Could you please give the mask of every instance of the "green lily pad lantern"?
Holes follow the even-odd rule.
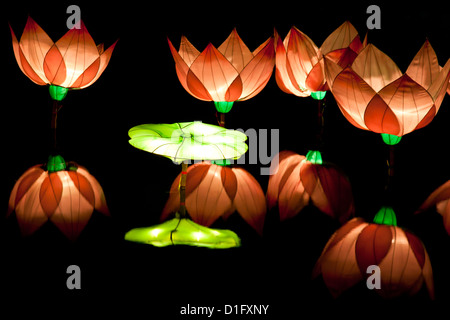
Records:
[[[159,247],[163,247],[171,245],[186,245],[219,249],[223,249],[240,246],[240,239],[235,233],[229,230],[224,230],[208,228],[198,224],[188,219],[178,217],[155,226],[150,227],[136,228],[129,231],[125,234],[125,240],[135,242],[149,244]]]
[[[130,144],[139,149],[164,156],[170,158],[176,163],[180,163],[187,160],[211,160],[234,159],[238,158],[247,151],[248,147],[245,141],[248,137],[243,133],[236,130],[225,129],[225,128],[196,121],[197,122],[188,122],[168,124],[145,124],[134,127],[129,130]]]

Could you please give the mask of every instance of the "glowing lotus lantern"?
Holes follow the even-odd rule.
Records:
[[[260,185],[255,178],[242,168],[232,168],[212,164],[205,162],[195,164],[189,167],[187,171],[186,188],[186,197],[185,201],[186,209],[193,221],[205,226],[210,226],[220,217],[226,218],[236,210],[244,220],[260,234],[262,234],[266,210],[266,203],[264,193]],[[179,193],[179,187],[180,175],[174,181],[170,190],[170,196],[162,212],[161,219],[165,220],[170,214],[178,211],[180,206]]]
[[[23,73],[32,81],[39,85],[50,85],[49,91],[54,100],[62,100],[66,95],[68,89],[80,89],[85,88],[93,84],[101,75],[109,63],[111,56],[117,41],[105,51],[103,44],[97,46],[81,20],[80,22],[79,29],[75,28],[70,29],[66,34],[55,43],[51,39],[41,27],[29,16],[27,22],[19,42],[10,26],[14,52],[18,64]]]
[[[251,52],[234,29],[226,40],[217,48],[210,43],[201,53],[183,36],[181,40],[179,50],[176,50],[169,39],[168,41],[170,49],[176,64],[176,70],[179,80],[186,91],[196,98],[205,101],[214,101],[217,111],[223,114],[230,111],[234,102],[247,100],[258,94],[265,86],[269,80],[273,71],[274,63],[274,50],[272,37],[259,46],[255,51]]]
[[[306,206],[311,203],[323,212],[333,218],[338,219],[342,224],[353,214],[354,210],[353,198],[350,184],[347,178],[337,167],[326,164],[322,164],[322,159],[319,151],[310,151],[306,157],[290,151],[281,151],[276,157],[271,166],[271,171],[275,173],[269,177],[269,181],[266,196],[269,210],[278,204],[279,213],[281,221],[295,216]]]
[[[94,209],[106,215],[110,215],[102,188],[96,179],[84,168],[73,162],[66,163],[61,156],[50,156],[47,164],[34,166],[27,170],[19,179],[14,186],[10,196],[8,211],[9,216],[14,210],[15,212],[21,232],[25,237],[31,235],[45,223],[49,220],[54,224],[72,241],[76,240],[92,216]]]
[[[357,30],[347,21],[327,37],[327,38],[319,49],[309,37],[295,27],[292,27],[283,42],[275,31],[276,51],[276,80],[278,85],[284,92],[302,97],[311,96],[315,99],[319,100],[323,99],[328,88],[326,84],[323,61],[323,56],[326,55],[331,59],[343,67],[352,62],[363,46],[360,40]]]
[[[430,298],[434,298],[433,274],[430,260],[424,245],[415,235],[401,228],[396,226],[395,212],[389,207],[383,207],[374,218],[374,223],[368,223],[360,218],[355,218],[346,223],[331,236],[316,264],[313,274],[314,278],[321,274],[326,285],[335,298],[368,276],[367,270],[369,266],[374,265],[378,266],[380,271],[380,288],[373,291],[386,298],[392,298],[407,295],[414,295],[425,285],[428,291]]]
[[[379,133],[394,135],[399,137],[428,125],[436,115],[444,97],[450,76],[450,59],[443,68],[439,66],[436,55],[430,44],[427,40],[413,59],[404,75],[397,66],[388,56],[372,45],[367,45],[354,60],[352,64],[344,68],[325,56],[325,64],[327,83],[336,100],[341,111],[348,121],[358,128]]]

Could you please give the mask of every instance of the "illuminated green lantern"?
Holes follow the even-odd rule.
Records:
[[[311,92],[311,97],[316,100],[321,100],[325,97],[326,93],[326,91],[314,91],[316,92]]]
[[[306,160],[314,164],[319,164],[319,165],[323,164],[322,155],[321,157],[321,152],[316,150],[315,151],[311,150],[306,154]]]
[[[390,145],[395,145],[399,143],[402,137],[400,136],[393,135],[385,133],[381,133],[382,138],[385,144]]]
[[[129,130],[130,144],[139,149],[164,156],[170,158],[176,163],[180,163],[187,160],[211,160],[234,159],[238,158],[247,151],[248,147],[245,141],[247,137],[243,132],[235,130],[226,129],[222,127],[203,123],[199,121],[189,122],[167,124],[145,124],[134,127]]]
[[[171,245],[186,245],[219,249],[223,249],[235,247],[239,247],[241,242],[238,236],[233,232],[229,230],[215,229],[204,227],[188,219],[178,217],[157,225],[149,227],[136,228],[129,231],[125,234],[125,240],[139,243],[150,244],[159,247],[163,247]]]
[[[377,213],[374,218],[373,221],[374,223],[387,225],[396,226],[397,226],[397,221],[395,213],[392,207],[388,206],[383,206]]]

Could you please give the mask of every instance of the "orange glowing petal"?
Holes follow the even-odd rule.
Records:
[[[267,201],[267,205],[269,209],[273,208],[277,204],[280,193],[284,185],[285,181],[290,175],[294,167],[298,165],[305,157],[297,154],[291,151],[284,150],[280,152],[272,159],[270,169],[270,173],[266,195]]]
[[[402,76],[402,73],[394,62],[388,56],[371,44],[369,44],[359,54],[354,61],[351,68],[357,74],[372,87],[375,92],[378,92],[389,84]]]
[[[94,191],[90,183],[84,176],[80,174],[76,171],[68,171],[67,173],[70,178],[80,194],[94,207],[95,203],[95,196]]]
[[[242,83],[240,79],[239,74],[232,64],[210,43],[206,48],[191,65],[187,80],[190,89],[195,94],[190,82],[193,75],[199,80],[214,101],[234,101],[239,99],[242,92]],[[197,89],[197,84],[195,84],[195,89]]]
[[[68,31],[65,35],[58,40],[55,44],[63,58],[66,69],[67,75],[63,82],[53,83],[61,86],[70,88],[78,78],[99,56],[99,51],[93,39],[87,30],[82,20],[80,22],[80,29],[73,28]]]
[[[44,64],[44,69],[45,75],[48,80],[51,84],[61,86],[64,82],[66,78],[67,73],[66,68],[63,57],[57,46],[53,45],[47,53],[45,57]]]
[[[432,83],[436,80],[439,74],[440,70],[437,57],[431,45],[427,39],[410,64],[406,72],[410,78],[426,89],[428,89]]]
[[[354,212],[353,197],[350,183],[344,174],[336,167],[328,165],[311,165],[310,167],[313,169],[314,173],[318,178],[324,195],[325,195],[327,201],[322,204],[319,208],[320,210],[333,218],[338,219],[343,224]],[[316,204],[315,197],[311,196],[312,201]]]
[[[276,55],[275,60],[275,66],[276,70],[275,73],[275,77],[277,84],[281,90],[287,93],[302,97],[309,96],[304,90],[300,90],[297,85],[293,84],[289,75],[292,74],[290,63],[287,59],[286,51],[283,42],[275,30]],[[288,35],[286,38],[288,38],[289,34]]]
[[[95,209],[105,215],[109,215],[109,211],[103,190],[101,186],[95,177],[90,174],[84,167],[78,165],[77,173],[82,176],[88,181],[91,186],[94,193],[94,199],[95,203],[94,205]]]
[[[198,99],[207,101],[211,101],[212,99],[208,92],[199,79],[191,72],[190,67],[193,61],[189,60],[188,61],[189,64],[186,63],[183,58],[176,50],[169,39],[167,39],[173,57],[176,65],[176,70],[178,78],[183,87],[187,92],[193,96]],[[183,55],[186,57],[186,54]]]
[[[359,48],[358,41],[354,42],[355,38],[359,38],[358,32],[354,27],[349,21],[346,21],[329,35],[321,45],[320,50],[323,55],[326,55],[331,52],[340,49],[346,48],[350,46],[355,49],[355,51]]]
[[[47,177],[43,181],[41,185],[40,192],[40,203],[44,212],[46,213],[49,218],[53,215],[58,207],[59,207],[62,196],[63,190],[63,185],[57,172],[55,173],[49,173]]]
[[[323,59],[321,59],[311,70],[308,75],[305,81],[305,87],[309,90],[313,92],[318,91],[326,91],[326,89],[324,90],[325,86],[324,67],[323,63]]]
[[[42,79],[41,79],[33,69],[26,59],[24,55],[23,51],[12,29],[10,25],[10,27],[14,54],[17,62],[21,70],[30,80],[39,85],[44,85],[47,83]]]
[[[375,95],[371,102],[367,106],[364,116],[365,123],[369,130],[378,133],[386,133],[394,135],[402,135],[400,124],[396,116],[383,99],[379,95]]]
[[[233,170],[227,167],[222,167],[221,170],[221,178],[222,184],[229,198],[232,200],[235,198],[237,190],[237,180],[236,176],[233,171]]]
[[[59,204],[50,218],[52,222],[69,240],[73,241],[77,239],[83,229],[84,229],[93,213],[94,208],[92,204],[80,193],[78,188],[74,185],[73,181],[70,177],[70,171],[60,171],[52,175],[58,176],[59,181],[62,181],[62,191]]]
[[[221,178],[221,172],[222,168],[220,166],[208,164],[208,170],[205,176],[195,190],[186,197],[186,207],[190,216],[194,222],[201,224],[205,226],[209,226],[227,211],[232,206],[232,202],[224,188]]]
[[[91,85],[96,82],[98,78],[99,78],[106,68],[111,58],[114,49],[118,41],[117,39],[107,50],[100,53],[100,57],[93,62],[79,77],[72,85],[72,87],[77,88],[85,88]]]
[[[233,65],[237,72],[241,72],[253,58],[254,56],[239,36],[235,28],[233,30],[225,41],[219,46],[218,51],[222,53],[225,58]]]
[[[190,43],[186,37],[182,36],[181,38],[179,51],[178,52],[180,57],[181,57],[188,67],[190,67],[195,60],[200,54],[200,52]]]
[[[289,72],[290,79],[293,85],[299,87],[299,90],[306,90],[306,80],[310,72],[315,65],[319,63],[319,50],[312,40],[305,34],[298,30],[297,28],[293,27],[290,32],[289,39],[286,50],[291,72]],[[323,78],[318,81],[323,82]]]
[[[29,16],[19,43],[17,43],[17,39],[13,36],[13,46],[16,58],[23,72],[34,82],[40,85],[42,85],[48,82],[45,76],[44,67],[44,63],[45,55],[54,43],[41,27]],[[13,35],[12,29],[11,30]]]
[[[318,172],[321,165],[317,165],[307,162],[301,167],[300,174],[301,181],[306,191],[309,195],[314,205],[321,211],[331,216],[333,216],[331,211],[329,202],[324,190]]]
[[[278,202],[280,221],[283,221],[296,215],[309,203],[310,196],[306,191],[300,178],[300,172],[301,168],[304,163],[300,162],[300,163],[291,166],[292,171],[288,170],[286,171],[282,180],[280,184],[280,190]]]
[[[255,56],[245,67],[240,74],[240,78],[242,79],[243,87],[241,97],[239,100],[247,100],[258,94],[265,86],[271,77],[275,63],[274,56],[275,56],[273,38],[269,38],[256,50],[257,54]]]
[[[356,259],[361,272],[367,270],[367,267],[371,265],[379,265],[380,263],[385,257],[391,247],[393,236],[391,230],[391,226],[375,224],[370,224],[362,230],[357,239],[355,247]]]
[[[44,172],[38,165],[27,170],[20,178],[16,183],[13,190],[11,194],[10,209],[10,213],[15,208],[22,199],[28,192],[33,185],[39,178]]]
[[[434,106],[434,101],[425,89],[412,80],[407,74],[406,74],[401,77],[384,88],[379,92],[379,96],[388,104],[390,109],[396,116],[401,127],[401,131],[396,135],[403,135],[414,130],[417,126],[427,115]]]
[[[313,277],[317,277],[321,272],[324,281],[333,296],[337,297],[343,292],[357,283],[362,280],[362,274],[357,263],[355,253],[355,244],[359,234],[368,224],[360,218],[354,218],[348,222],[334,233],[328,241],[313,270]]]
[[[448,59],[446,63],[442,69],[441,69],[439,74],[428,89],[429,94],[431,95],[435,103],[436,108],[436,112],[438,111],[444,98],[449,86],[450,76],[450,59]]]
[[[417,293],[422,286],[425,275],[421,266],[417,260],[405,231],[397,227],[390,227],[393,232],[391,248],[384,259],[378,264],[381,272],[380,276],[381,282],[381,288],[378,292],[381,296],[390,298],[399,296],[403,294],[407,294],[411,295]],[[429,291],[432,298],[433,293]]]
[[[18,180],[14,186],[10,196],[7,215],[8,217],[14,210],[22,236],[28,236],[32,234],[44,224],[49,219],[43,211],[39,201],[40,186],[46,175],[40,166],[34,166],[27,170]]]
[[[352,119],[352,123],[355,122],[358,126],[367,130],[368,128],[365,122],[365,114],[367,106],[375,95],[374,90],[354,72],[348,67],[337,76],[332,84],[332,92],[341,109],[345,110],[344,116],[348,119]],[[326,66],[334,64],[325,60]]]
[[[234,206],[244,220],[262,236],[266,210],[266,202],[264,193],[256,179],[243,169],[236,168],[232,170],[235,174],[238,181],[238,185],[235,199],[234,200]]]

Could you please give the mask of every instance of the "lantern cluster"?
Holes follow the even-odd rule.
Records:
[[[209,228],[220,218],[226,219],[235,212],[261,236],[267,212],[277,206],[280,220],[285,221],[299,214],[307,205],[313,205],[325,214],[339,221],[343,225],[329,239],[313,271],[314,276],[321,275],[332,295],[336,297],[367,277],[367,268],[376,264],[381,270],[381,289],[376,293],[388,298],[416,294],[423,286],[434,297],[432,269],[428,253],[420,240],[410,232],[397,226],[397,220],[392,208],[384,206],[376,215],[372,224],[357,218],[349,219],[356,214],[350,182],[343,171],[336,166],[323,161],[320,150],[309,151],[305,156],[289,151],[282,151],[273,160],[266,195],[258,181],[247,170],[229,163],[231,159],[239,159],[247,150],[246,135],[239,131],[225,128],[225,114],[231,111],[234,102],[252,99],[265,88],[275,69],[275,80],[279,88],[287,94],[319,100],[319,126],[323,126],[323,102],[326,92],[330,91],[344,117],[355,127],[381,134],[386,144],[393,146],[405,135],[428,125],[435,117],[446,94],[450,92],[450,59],[441,67],[430,43],[427,39],[405,71],[401,71],[392,59],[365,39],[361,41],[358,31],[347,21],[330,34],[320,46],[296,27],[292,27],[283,40],[277,31],[252,52],[234,29],[218,48],[210,43],[201,52],[183,36],[177,50],[169,38],[168,45],[175,63],[175,70],[182,87],[197,100],[212,101],[220,115],[219,126],[197,122],[183,122],[137,125],[129,130],[130,144],[136,148],[168,158],[181,166],[181,172],[172,183],[169,196],[161,215],[161,225],[133,229],[126,233],[125,240],[162,247],[179,244],[212,248],[229,248],[242,245],[240,239],[233,231]],[[34,84],[48,85],[50,95],[54,101],[52,116],[54,147],[47,163],[31,167],[17,181],[10,195],[8,215],[15,211],[22,235],[31,235],[49,220],[70,240],[76,240],[95,211],[109,215],[103,190],[97,180],[84,168],[59,156],[57,140],[57,115],[69,89],[83,89],[95,83],[107,67],[117,41],[105,50],[103,45],[96,45],[82,21],[55,43],[30,16],[19,41],[11,27],[14,56],[21,70]],[[443,218],[445,227],[450,235],[450,186],[447,182],[430,195],[417,212],[423,211],[435,206]],[[393,147],[390,147],[389,176],[393,175]],[[190,160],[203,161],[189,167]]]

